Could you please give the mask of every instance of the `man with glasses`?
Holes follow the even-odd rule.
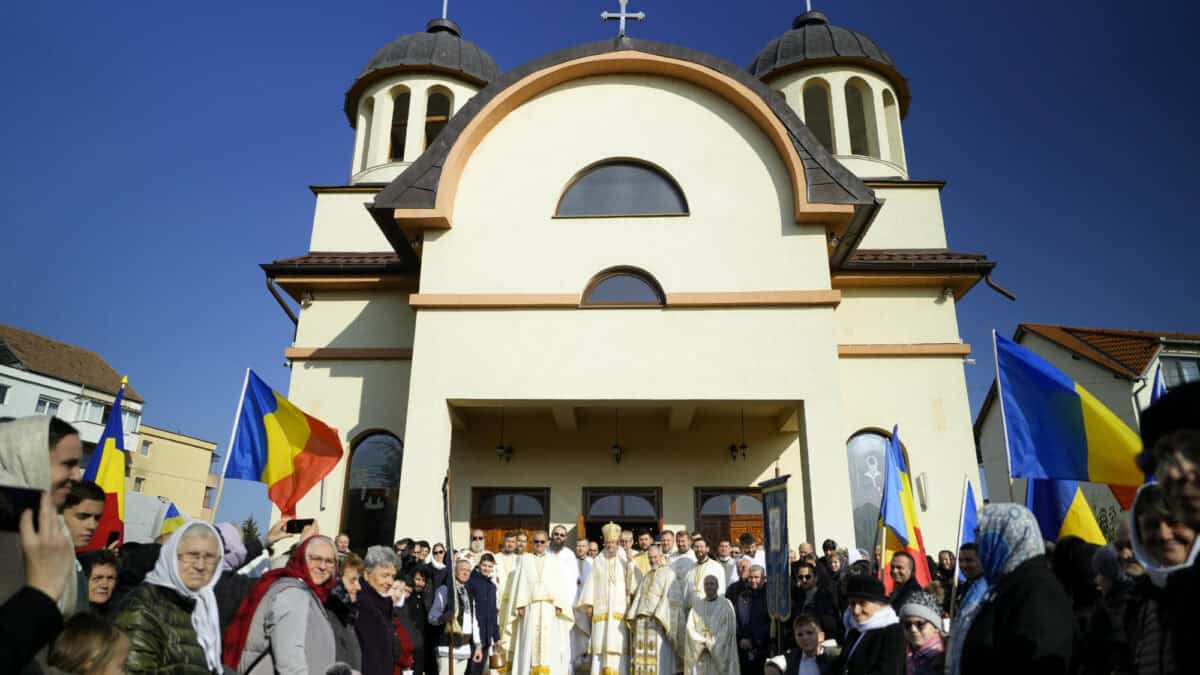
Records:
[[[792,615],[807,614],[816,619],[826,637],[840,640],[842,631],[836,602],[829,590],[819,587],[816,567],[812,562],[802,559],[795,565],[795,581],[792,591]]]
[[[517,622],[513,629],[512,672],[521,674],[534,673],[547,673],[551,675],[568,675],[570,651],[564,639],[573,621],[573,599],[563,591],[565,587],[561,578],[562,566],[556,558],[548,554],[549,535],[544,531],[536,531],[532,539],[533,553],[522,560],[517,569],[513,583],[513,604]]]

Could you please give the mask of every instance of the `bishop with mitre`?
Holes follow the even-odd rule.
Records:
[[[684,675],[740,675],[740,670],[736,638],[736,621],[734,608],[729,600],[718,594],[720,575],[708,575],[703,579],[704,599],[694,603],[687,615],[685,634]]]
[[[604,543],[603,552],[593,560],[592,570],[582,588],[578,604],[590,618],[590,631],[588,647],[591,663],[591,675],[625,675],[629,672],[628,663],[628,627],[625,620],[628,607],[627,579],[630,563],[619,555],[621,527],[611,522],[602,528]]]
[[[679,619],[677,615],[678,600],[676,596],[679,588],[674,574],[659,546],[653,545],[647,550],[650,568],[640,582],[626,618],[632,626],[632,675],[672,675],[676,670],[676,655],[675,644]]]

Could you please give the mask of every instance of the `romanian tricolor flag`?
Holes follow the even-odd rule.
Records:
[[[168,507],[164,514],[162,523],[159,534],[163,536],[169,535],[175,530],[186,523],[188,519],[177,507],[173,502],[168,502]]]
[[[911,555],[915,563],[914,577],[922,587],[927,586],[932,580],[927,560],[908,471],[899,439],[897,425],[888,441],[885,463],[885,479],[880,509],[881,526],[885,528],[883,557],[881,571],[886,591],[891,594],[894,584],[888,571],[892,559],[897,552],[904,551]]]
[[[1061,538],[1074,535],[1092,544],[1104,545],[1106,541],[1077,481],[1028,480],[1026,495],[1026,506],[1036,517],[1044,540],[1056,542]]]
[[[994,333],[998,389],[1012,477],[1034,479],[1053,479],[1063,481],[1086,481],[1116,485],[1138,486],[1145,478],[1134,461],[1142,446],[1138,435],[1082,386],[1040,356],[1010,340]]]
[[[124,534],[126,463],[121,404],[128,378],[123,378],[103,431],[93,451],[83,477],[99,486],[105,493],[105,504],[99,523],[90,543],[81,550],[91,551],[106,548],[111,542],[123,543]]]
[[[268,496],[286,518],[294,516],[296,505],[305,494],[334,468],[342,456],[343,450],[337,432],[322,422],[306,414],[263,382],[255,373],[249,370],[224,477],[262,482],[268,486]]]

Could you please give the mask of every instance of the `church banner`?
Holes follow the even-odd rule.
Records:
[[[758,484],[763,490],[765,526],[763,547],[764,545],[766,562],[768,614],[776,621],[788,621],[791,616],[791,580],[788,542],[787,515],[787,481],[791,475],[784,475]]]

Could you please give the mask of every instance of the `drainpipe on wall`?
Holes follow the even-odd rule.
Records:
[[[274,282],[274,280],[270,275],[266,275],[266,286],[279,305],[284,311],[293,324],[294,328],[293,335],[293,342],[296,334],[296,329],[298,329],[298,317],[283,298]]]

